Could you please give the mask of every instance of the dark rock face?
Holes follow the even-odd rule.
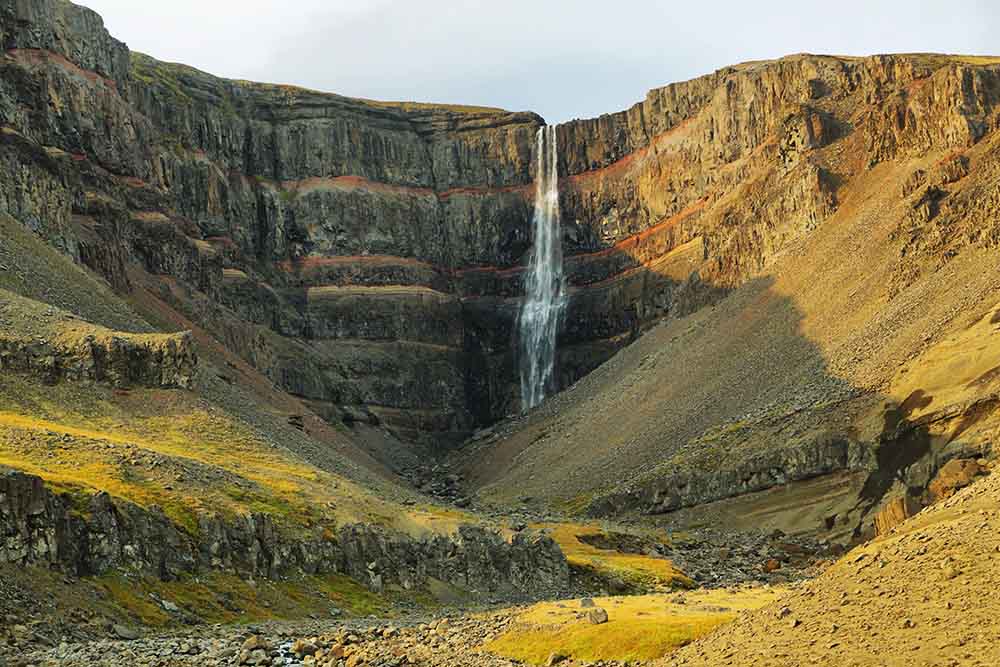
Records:
[[[417,539],[368,525],[346,525],[330,533],[318,527],[312,535],[289,535],[278,528],[269,516],[257,514],[232,519],[201,517],[196,537],[182,530],[161,514],[111,499],[107,494],[96,495],[82,508],[74,507],[68,498],[53,494],[38,477],[15,472],[0,474],[0,563],[56,567],[77,575],[95,575],[117,568],[167,579],[207,569],[227,570],[244,576],[273,578],[299,572],[313,574],[344,573],[377,590],[390,583],[414,588],[432,577],[471,591],[532,595],[565,587],[569,578],[568,566],[558,546],[547,535],[519,532],[509,543],[498,534],[477,526],[462,526],[454,537],[439,536]]]
[[[860,443],[838,438],[825,437],[795,446],[778,447],[764,455],[747,460],[727,460],[716,468],[699,470],[688,469],[672,474],[651,474],[649,480],[642,480],[629,492],[608,495],[595,502],[589,509],[592,513],[605,515],[628,509],[640,508],[645,512],[653,514],[670,512],[681,508],[696,506],[731,497],[744,495],[837,472],[873,471],[878,468],[870,449]]]
[[[490,109],[368,102],[289,87],[229,81],[133,53],[106,33],[97,14],[62,0],[0,0],[0,22],[5,50],[0,66],[0,207],[124,291],[133,290],[137,267],[176,310],[214,334],[281,387],[304,398],[332,421],[363,413],[404,437],[447,445],[519,408],[514,337],[525,251],[530,247],[534,134],[544,121],[536,115]],[[658,89],[628,111],[561,125],[558,131],[565,253],[571,300],[556,362],[563,387],[591,371],[660,317],[688,314],[744,282],[791,242],[807,233],[837,209],[837,170],[858,166],[820,164],[811,153],[842,138],[845,127],[859,128],[848,147],[862,168],[911,151],[965,146],[983,136],[1000,95],[998,68],[903,56],[850,59],[798,56],[772,62],[743,65]]]
[[[121,388],[136,386],[159,388],[188,388],[192,386],[197,367],[197,357],[190,334],[162,335],[137,335],[114,332],[102,332],[75,337],[47,340],[11,338],[0,336],[0,370],[7,372],[28,372],[54,384],[62,379],[98,382]]]

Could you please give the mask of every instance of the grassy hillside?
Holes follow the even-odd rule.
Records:
[[[369,462],[346,433],[317,427],[318,439],[288,423],[288,414],[308,412],[202,333],[198,331],[202,363],[193,390],[137,387],[118,389],[94,383],[62,382],[52,385],[32,373],[4,372],[0,378],[0,465],[41,476],[53,487],[84,498],[100,491],[145,507],[159,506],[180,526],[195,532],[198,513],[217,512],[227,516],[250,512],[270,513],[290,528],[369,522],[414,534],[455,529],[463,514],[414,505],[404,510],[398,503],[411,496],[375,467],[366,468],[357,461]],[[121,334],[117,331],[149,332],[180,329],[169,320],[153,326],[132,306],[146,307],[148,302],[136,297],[131,304],[118,297],[108,286],[41,241],[16,220],[0,216],[0,336],[25,342],[54,341],[71,347],[79,341],[117,336],[137,340],[152,333]],[[236,373],[252,381],[238,384],[229,375]],[[340,447],[324,446],[334,438]]]

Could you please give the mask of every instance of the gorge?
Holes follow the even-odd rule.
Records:
[[[653,90],[628,110],[551,126],[536,113],[471,106],[363,100],[291,86],[225,79],[135,52],[109,34],[97,13],[65,0],[0,0],[0,567],[0,665],[113,664],[194,664],[450,665],[573,664],[908,664],[909,647],[929,664],[994,665],[1000,505],[994,445],[1000,434],[1000,58],[927,54],[850,57],[803,54],[739,64]]]

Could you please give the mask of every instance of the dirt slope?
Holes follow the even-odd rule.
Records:
[[[819,578],[804,584],[768,607],[741,616],[736,622],[681,650],[661,664],[694,666],[749,665],[760,667],[798,666],[807,664],[893,667],[935,665],[992,666],[1000,663],[1000,644],[996,640],[1000,604],[995,593],[1000,585],[1000,475],[994,475],[917,515],[888,535],[848,554]]]
[[[670,511],[833,473],[851,476],[850,487],[828,509],[841,531],[849,533],[871,517],[885,495],[924,486],[945,459],[985,454],[995,422],[996,368],[1000,362],[1000,342],[994,317],[1000,274],[994,244],[981,242],[995,226],[985,200],[996,194],[1000,169],[1000,135],[993,133],[962,156],[963,175],[942,187],[948,208],[930,222],[920,217],[922,197],[912,193],[912,181],[956,159],[953,155],[923,155],[861,171],[838,190],[839,207],[831,217],[782,251],[749,282],[713,306],[655,327],[622,353],[533,414],[500,427],[501,436],[472,446],[465,456],[465,468],[484,500],[504,504],[528,496],[565,507],[603,513]]]

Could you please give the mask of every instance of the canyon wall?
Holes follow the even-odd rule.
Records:
[[[135,53],[108,35],[96,13],[61,0],[1,0],[0,16],[4,53],[0,66],[0,166],[10,177],[0,184],[0,207],[129,295],[151,294],[205,329],[329,421],[380,423],[400,437],[446,447],[519,408],[514,334],[531,227],[534,135],[544,121],[538,115],[482,108],[364,101],[285,86],[225,80]],[[646,100],[627,111],[558,127],[566,270],[572,293],[557,360],[560,384],[565,387],[598,366],[655,320],[696,310],[752,277],[789,243],[807,233],[837,209],[837,187],[844,175],[906,152],[965,145],[987,131],[997,93],[995,69],[907,56],[856,59],[798,56],[778,61],[741,65],[650,92]],[[817,159],[816,150],[841,141],[836,159]]]

